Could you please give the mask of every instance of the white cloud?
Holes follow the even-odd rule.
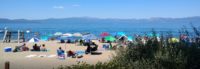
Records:
[[[64,9],[64,6],[53,6],[53,8],[58,9]]]
[[[77,4],[73,4],[72,6],[75,7],[79,7],[81,5]]]

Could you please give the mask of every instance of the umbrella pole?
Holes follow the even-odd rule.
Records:
[[[65,43],[65,51],[66,49],[67,43]],[[66,50],[65,52],[67,52]]]

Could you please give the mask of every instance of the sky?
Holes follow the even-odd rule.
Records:
[[[138,19],[145,18],[159,17],[172,18],[193,17],[191,16],[200,16],[200,0],[0,0],[0,18],[19,19],[38,19],[59,18],[80,17],[85,17],[106,18],[114,18],[127,19],[134,18]]]

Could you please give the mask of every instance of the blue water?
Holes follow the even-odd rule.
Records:
[[[151,32],[153,27],[154,29],[154,30],[159,32],[160,31],[171,31],[175,33],[177,33],[179,29],[183,28],[183,25],[185,25],[189,31],[190,30],[192,33],[190,23],[187,22],[183,23],[167,23],[169,22],[161,23],[134,23],[130,22],[120,23],[103,23],[99,22],[93,23],[88,22],[80,23],[76,23],[54,22],[50,22],[48,23],[0,23],[0,29],[4,29],[2,28],[7,27],[8,29],[17,31],[18,30],[30,30],[34,32],[40,32],[42,34],[52,33],[52,34],[56,32],[70,33],[81,32],[89,32],[97,35],[101,33],[102,32],[108,32],[112,33],[119,32],[124,32],[128,34],[128,35],[144,33],[145,32]],[[200,25],[200,23],[196,22],[192,24],[196,27],[199,27]],[[3,34],[0,34],[0,38],[4,37],[3,36]]]

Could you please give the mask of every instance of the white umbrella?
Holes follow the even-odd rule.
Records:
[[[84,35],[83,34],[82,39],[86,40],[87,39],[94,40],[99,39],[93,34],[87,34],[89,35]]]
[[[80,33],[74,33],[73,36],[78,37],[82,37],[82,34]]]
[[[65,37],[69,37],[74,36],[70,33],[64,33],[66,34],[63,34],[61,35]]]
[[[34,37],[32,38],[27,42],[39,42],[39,39]]]
[[[57,32],[53,35],[58,36],[62,35],[62,33],[61,32]]]

